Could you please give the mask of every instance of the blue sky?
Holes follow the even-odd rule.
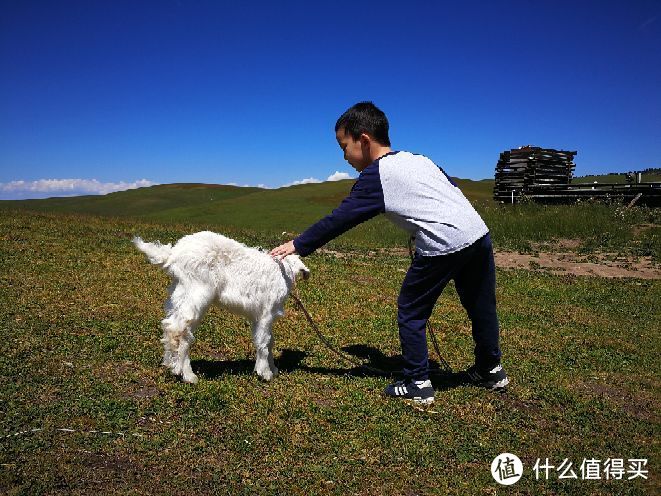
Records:
[[[1,0],[0,13],[0,198],[18,198],[106,191],[153,183],[199,182],[276,187],[311,178],[322,180],[356,174],[343,160],[332,131],[337,118],[347,107],[360,100],[372,100],[389,115],[393,147],[427,155],[454,176],[476,179],[492,177],[499,152],[526,144],[576,150],[577,175],[661,167],[661,1],[578,1],[242,2],[166,0],[59,1]]]

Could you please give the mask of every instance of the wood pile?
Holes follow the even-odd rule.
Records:
[[[546,186],[569,185],[575,166],[573,159],[577,152],[542,148],[528,145],[520,148],[502,152],[496,166],[494,193],[494,197],[496,201],[508,202],[517,201],[523,196],[529,196],[539,191],[540,187]]]

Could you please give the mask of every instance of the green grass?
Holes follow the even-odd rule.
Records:
[[[351,189],[352,180],[295,186],[273,190],[192,184],[163,185],[97,196],[16,201],[0,201],[0,212],[16,209],[46,212],[77,213],[105,216],[112,219],[129,218],[153,221],[166,225],[185,225],[185,231],[209,229],[230,234],[239,232],[251,244],[271,245],[300,232],[332,211]],[[583,253],[608,252],[615,255],[650,256],[657,261],[661,260],[660,210],[641,207],[627,209],[622,206],[588,202],[572,206],[516,205],[502,205],[491,201],[493,180],[475,181],[457,179],[458,184],[487,222],[497,248],[533,252],[538,244],[554,245],[560,240],[571,239],[578,240],[577,250]],[[406,235],[381,216],[356,228],[330,244],[328,248],[346,251],[379,248],[400,248],[406,243]],[[133,234],[137,229],[130,227]]]
[[[160,368],[159,322],[169,279],[134,249],[125,233],[139,233],[147,239],[175,240],[197,225],[72,214],[4,210],[0,224],[0,436],[39,427],[45,430],[0,440],[0,494],[459,494],[658,494],[659,440],[659,281],[561,277],[518,270],[498,271],[498,298],[505,366],[514,384],[503,396],[438,378],[436,406],[424,411],[379,396],[389,379],[361,374],[326,350],[307,327],[303,316],[289,304],[287,316],[275,325],[276,358],[282,374],[272,383],[261,383],[252,372],[253,353],[246,322],[213,308],[199,329],[193,351],[193,368],[202,378],[196,386],[182,384]],[[358,246],[342,240],[354,255],[345,259],[316,254],[306,259],[313,278],[300,285],[301,296],[330,339],[381,368],[397,362],[396,295],[408,262],[405,256],[373,251],[377,245],[367,237]],[[583,458],[649,458],[650,480],[582,481],[534,480],[531,469],[536,459],[548,457],[556,465],[569,457],[577,471]],[[470,326],[453,288],[449,286],[433,314],[446,360],[457,370],[472,364]],[[499,488],[488,473],[492,458],[505,451],[517,454],[524,461],[524,478],[511,488]],[[563,210],[525,210],[507,211],[493,233],[498,244],[507,245],[506,218],[513,213],[548,223]],[[224,232],[249,244],[272,245],[275,233],[245,226],[225,226]],[[91,434],[92,429],[126,434]],[[552,227],[570,234],[571,225]],[[485,213],[498,218],[498,207]],[[71,434],[57,428],[77,429]],[[532,220],[527,235],[534,232]]]
[[[541,248],[552,249],[562,240],[577,240],[576,250],[580,253],[610,253],[616,256],[650,256],[657,262],[661,261],[661,210],[643,207],[626,208],[626,206],[587,202],[574,205],[543,205],[535,204],[478,206],[478,210],[491,230],[497,248],[530,252]]]

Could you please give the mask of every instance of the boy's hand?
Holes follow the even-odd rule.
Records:
[[[271,250],[270,255],[274,258],[281,259],[289,255],[297,253],[294,245],[293,240],[290,241],[275,248]]]

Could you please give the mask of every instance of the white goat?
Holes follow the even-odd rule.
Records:
[[[273,347],[272,324],[278,318],[284,315],[284,303],[297,277],[307,278],[310,272],[297,255],[290,255],[279,261],[275,260],[267,253],[254,248],[250,248],[236,241],[216,233],[205,231],[183,237],[173,246],[144,242],[139,236],[132,239],[135,246],[147,255],[151,263],[162,266],[173,279],[165,306],[166,318],[162,320],[164,353],[163,365],[169,367],[173,374],[182,376],[184,382],[196,383],[198,379],[191,369],[189,352],[194,339],[194,331],[211,303],[215,303],[233,313],[246,317],[251,323],[253,340],[256,351],[255,372],[267,382],[277,375],[272,352]]]

